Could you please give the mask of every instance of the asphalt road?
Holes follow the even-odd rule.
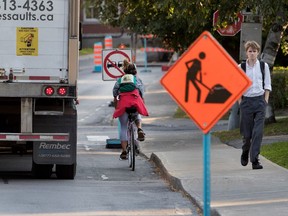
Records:
[[[79,95],[78,116],[78,138],[77,173],[74,180],[59,180],[54,177],[45,180],[33,179],[30,172],[31,168],[31,156],[27,155],[0,155],[0,189],[1,193],[0,200],[0,216],[22,216],[26,215],[41,216],[92,216],[117,215],[122,216],[137,215],[154,216],[198,215],[198,208],[184,195],[174,190],[159,174],[159,170],[149,161],[145,157],[137,156],[136,171],[130,171],[127,161],[119,161],[120,149],[106,149],[106,139],[118,138],[117,120],[111,118],[114,109],[108,105],[112,99],[112,87],[114,83],[109,81],[102,81],[101,73],[92,73],[93,61],[88,60],[80,63],[80,71],[78,91]],[[161,71],[158,67],[150,73],[142,74],[141,76],[149,91],[158,85],[156,80],[161,76]],[[169,132],[174,132],[166,127],[154,126],[146,122],[147,132],[151,135],[146,144],[153,144],[152,134],[157,140],[157,134]],[[175,135],[180,133],[174,130]]]

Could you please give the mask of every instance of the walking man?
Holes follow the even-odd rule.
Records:
[[[265,113],[266,107],[268,103],[270,91],[272,90],[270,72],[268,64],[263,62],[261,63],[257,58],[260,52],[260,47],[258,43],[254,41],[247,41],[244,46],[246,51],[247,59],[245,63],[240,64],[240,65],[252,82],[252,84],[239,100],[240,110],[240,132],[243,137],[243,142],[241,159],[241,163],[244,167],[248,164],[248,160],[250,155],[250,161],[252,164],[252,169],[262,169],[263,167],[259,161],[259,157],[263,134],[265,119]]]

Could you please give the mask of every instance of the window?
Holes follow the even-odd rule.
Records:
[[[87,6],[83,8],[84,11],[83,15],[84,13],[84,21],[93,22],[99,22],[97,9],[96,8],[95,6],[91,4],[92,5]]]

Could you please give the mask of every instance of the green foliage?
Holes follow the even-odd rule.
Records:
[[[241,139],[241,135],[240,134],[239,129],[233,129],[235,130],[223,131],[218,131],[212,132],[212,134],[220,139],[220,141],[227,144],[230,141],[238,139]]]
[[[273,67],[273,72],[277,72],[275,73],[279,72],[284,73],[282,72],[286,73],[284,72],[288,73],[288,67],[278,66],[277,67]]]
[[[83,48],[85,49],[80,50],[79,55],[82,55],[93,54],[94,50],[93,48]]]
[[[288,90],[287,86],[288,74],[286,70],[286,72],[278,70],[279,71],[274,71],[272,75],[272,84],[271,101],[271,105],[272,105],[274,109],[279,109],[286,108],[288,105]]]
[[[279,135],[288,134],[288,126],[287,128],[288,122],[288,118],[286,117],[287,118],[282,118],[278,119],[276,123],[269,124],[265,125],[264,130],[264,136],[272,136]]]
[[[262,155],[269,160],[287,169],[288,169],[288,142],[277,142],[279,143],[275,143],[267,145],[262,145],[261,150],[261,155]]]
[[[288,55],[288,35],[284,35],[282,38],[281,47],[281,49],[284,55]]]
[[[179,106],[176,111],[177,112],[175,112],[173,117],[176,118],[191,118],[185,113],[187,112],[183,111]],[[227,112],[226,115],[225,113],[221,119],[224,120],[228,120],[229,117],[229,113],[231,112]]]
[[[283,0],[279,1],[261,0],[259,4],[259,0],[239,0],[231,1],[225,0],[215,1],[211,0],[203,1],[197,0],[193,1],[181,0],[164,0],[160,1],[152,0],[93,0],[86,0],[84,6],[93,5],[95,12],[99,13],[99,18],[103,23],[119,27],[138,34],[154,34],[163,41],[167,48],[172,48],[176,51],[184,52],[195,39],[205,30],[211,31],[217,35],[213,29],[212,23],[213,19],[213,13],[218,9],[220,14],[218,26],[225,26],[234,22],[238,12],[248,7],[255,13],[260,12],[263,14],[263,34],[266,35],[275,19],[279,19],[277,15],[280,11],[287,18],[282,22],[287,24],[288,8],[288,2]]]
[[[173,117],[176,118],[189,118],[189,116],[179,107],[178,107]]]

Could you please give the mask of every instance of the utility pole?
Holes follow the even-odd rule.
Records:
[[[262,19],[263,19],[258,10],[256,8],[256,11],[251,11],[250,8],[245,8],[241,13],[244,17],[244,18],[241,24],[240,43],[240,48],[239,61],[241,62],[246,60],[247,58],[245,50],[244,45],[247,41],[253,40],[256,41],[261,47],[262,41]],[[228,124],[228,130],[232,130],[240,127],[240,118],[239,105],[237,101],[232,107],[229,117]]]
[[[246,58],[246,53],[244,47],[244,45],[247,41],[252,40],[256,41],[261,47],[262,41],[262,17],[257,9],[254,12],[249,9],[251,8],[246,8],[241,12],[244,17],[244,19],[241,26],[240,43],[240,53],[239,58],[240,56],[240,61],[245,61],[247,57]]]

